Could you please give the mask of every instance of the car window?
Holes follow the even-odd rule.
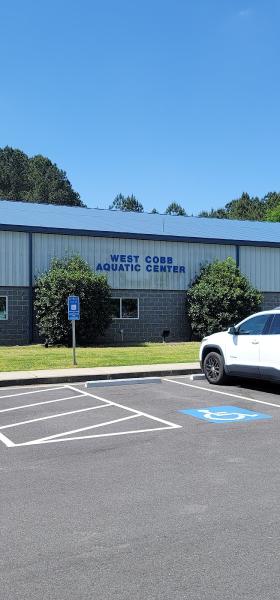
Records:
[[[275,314],[270,327],[269,334],[271,335],[280,334],[280,314]]]
[[[238,330],[238,334],[241,335],[260,335],[262,334],[270,316],[271,315],[260,315],[251,318],[239,326]]]

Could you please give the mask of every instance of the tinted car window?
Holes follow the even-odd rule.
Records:
[[[241,325],[239,326],[238,331],[239,335],[258,335],[262,334],[266,324],[270,316],[271,315],[258,315],[260,316],[253,317],[249,319]]]
[[[270,328],[269,334],[271,335],[280,334],[280,314],[275,314],[272,322]]]

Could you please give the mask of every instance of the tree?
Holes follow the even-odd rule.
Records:
[[[115,198],[112,204],[109,208],[111,210],[120,210],[126,212],[143,212],[144,210],[142,205],[136,198],[133,194],[130,196],[125,197],[121,194],[118,194]]]
[[[179,204],[175,202],[172,202],[167,208],[165,212],[165,214],[172,215],[183,216],[187,216],[187,214],[184,208]]]
[[[25,153],[20,150],[6,146],[0,149],[0,198],[9,200],[45,203],[74,206],[85,206],[81,200],[79,194],[73,190],[70,182],[67,178],[66,173],[58,168],[56,164],[51,162],[49,159],[41,155],[37,155],[29,158]]]
[[[230,326],[235,324],[247,316],[259,310],[262,297],[260,292],[253,287],[245,276],[240,271],[232,257],[230,257],[223,261],[214,261],[212,264],[204,265],[192,285],[187,292],[187,314],[193,334],[200,339],[204,336],[226,329]]]
[[[280,203],[276,206],[267,211],[266,216],[266,220],[272,222],[280,222]]]
[[[220,218],[224,218],[240,220],[264,220],[265,206],[263,201],[258,197],[250,197],[248,193],[242,193],[241,197],[233,200],[225,205],[225,208],[221,208],[216,210],[212,209],[210,212],[204,211],[198,215],[201,217]]]
[[[159,214],[158,210],[155,208],[153,208],[150,213],[151,214]]]
[[[63,259],[53,259],[49,270],[38,277],[36,281],[34,303],[39,333],[44,339],[47,344],[71,344],[71,325],[68,320],[67,305],[67,299],[69,295],[76,295],[80,296],[81,317],[76,326],[77,341],[80,345],[91,344],[104,333],[111,321],[111,289],[105,276],[94,273],[85,260],[78,256]]]

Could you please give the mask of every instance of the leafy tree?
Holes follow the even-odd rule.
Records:
[[[152,209],[150,214],[159,214],[158,210],[155,208]]]
[[[235,324],[247,316],[259,310],[262,298],[261,293],[251,286],[250,282],[240,271],[232,257],[230,257],[223,261],[215,261],[211,264],[203,266],[200,273],[196,278],[187,292],[187,313],[193,334],[200,339],[204,336],[226,329],[230,326]]]
[[[77,341],[80,345],[91,344],[104,333],[111,321],[111,289],[105,276],[94,273],[85,260],[78,256],[63,259],[53,259],[50,269],[37,278],[35,289],[35,303],[36,319],[40,334],[47,344],[71,344],[71,324],[68,320],[67,305],[67,299],[69,295],[76,295],[80,296],[81,318],[76,325]]]
[[[172,215],[183,216],[187,216],[187,214],[184,208],[179,204],[175,202],[172,202],[167,208],[165,212],[165,214]]]
[[[268,210],[266,214],[266,220],[272,222],[280,222],[280,201],[277,207],[276,205],[275,207]]]
[[[67,178],[66,173],[58,168],[56,164],[51,162],[48,158],[39,155],[29,158],[25,153],[20,150],[6,146],[0,149],[0,198],[9,200],[57,204],[61,205],[80,206],[85,206],[81,200],[79,194],[73,190],[70,182]]]
[[[265,208],[263,200],[257,197],[250,197],[248,193],[242,193],[241,197],[233,200],[225,205],[225,208],[214,210],[212,208],[210,212],[204,211],[198,215],[200,216],[214,218],[224,218],[240,220],[263,220],[264,218]]]
[[[138,201],[134,195],[128,196],[126,197],[121,194],[118,194],[115,198],[112,204],[109,208],[111,210],[119,210],[127,212],[143,212],[143,208],[142,204]]]

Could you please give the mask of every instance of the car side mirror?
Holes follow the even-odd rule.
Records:
[[[228,329],[228,333],[232,335],[238,335],[238,331],[235,326],[233,326]]]

